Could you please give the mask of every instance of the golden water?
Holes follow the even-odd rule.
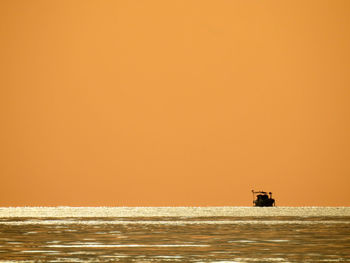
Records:
[[[46,208],[0,208],[0,262],[199,262],[350,262],[350,207],[333,208],[309,207],[298,208],[278,207],[263,208],[243,207],[210,207],[196,208],[192,207],[134,208],[110,208],[104,207],[88,208],[56,207]]]

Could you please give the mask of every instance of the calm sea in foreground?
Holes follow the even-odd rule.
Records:
[[[350,262],[350,207],[272,207],[268,208],[238,207],[121,207],[116,208],[108,207],[83,208],[71,207],[21,207],[19,208],[0,208],[0,262]]]

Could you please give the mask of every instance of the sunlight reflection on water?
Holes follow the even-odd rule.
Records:
[[[51,208],[0,208],[0,262],[30,262],[34,261],[51,262],[306,262],[325,262],[350,261],[350,208],[248,208],[244,207],[192,208],[80,208],[61,207],[56,209]]]

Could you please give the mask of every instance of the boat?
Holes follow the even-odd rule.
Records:
[[[272,198],[272,194],[270,191],[269,193],[262,191],[256,191],[252,190],[253,196],[253,205],[259,207],[268,207],[275,206],[275,199]]]

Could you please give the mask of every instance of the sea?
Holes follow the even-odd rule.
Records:
[[[0,262],[217,262],[226,263],[241,262],[350,262],[350,207],[12,207],[8,208],[0,208]]]

